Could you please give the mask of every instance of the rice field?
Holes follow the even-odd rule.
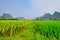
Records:
[[[60,40],[60,21],[58,20],[42,20],[44,21],[40,20],[0,20],[0,40]]]

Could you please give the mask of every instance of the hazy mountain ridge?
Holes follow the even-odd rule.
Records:
[[[36,19],[40,20],[41,19],[60,19],[60,12],[55,11],[52,15],[49,13],[44,14],[42,17],[37,17]]]
[[[1,17],[0,15],[0,19],[15,19],[22,20],[26,20],[24,19],[26,18],[22,17],[13,18],[11,14],[4,13]]]
[[[23,20],[27,20],[23,17],[17,17],[17,19]]]
[[[41,17],[36,17],[35,19],[39,20],[42,19],[44,20],[47,19],[45,20],[50,19],[60,19],[60,12],[55,11],[52,15],[50,13],[46,13]],[[19,17],[13,18],[11,14],[4,13],[1,17],[0,15],[0,19],[16,19],[21,20],[25,20],[27,19],[23,17]]]
[[[8,19],[12,19],[12,15],[11,14],[7,14],[5,12],[2,16],[3,20],[4,18]]]

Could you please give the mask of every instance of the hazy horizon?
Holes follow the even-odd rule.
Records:
[[[59,3],[60,5],[60,0],[0,0],[0,15],[4,14],[2,13],[7,13],[12,15],[14,17],[24,17],[28,19],[33,19],[33,18],[41,16],[45,14],[46,13],[50,13],[51,14],[55,11],[56,11],[60,12],[60,7]]]

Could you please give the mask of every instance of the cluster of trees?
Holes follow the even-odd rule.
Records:
[[[16,18],[8,19],[4,18],[2,19],[1,17],[0,20],[19,20]]]

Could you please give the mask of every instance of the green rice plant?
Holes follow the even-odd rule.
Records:
[[[35,40],[60,40],[60,21],[58,20],[54,21],[56,20],[42,20],[44,21],[40,20],[36,21],[38,20],[1,20],[0,23],[0,37],[4,38],[5,37],[9,37],[10,40],[11,38],[17,36],[15,35],[18,35],[18,38],[16,37],[17,39],[20,38],[22,36],[19,34],[23,34],[26,35],[26,39]]]

